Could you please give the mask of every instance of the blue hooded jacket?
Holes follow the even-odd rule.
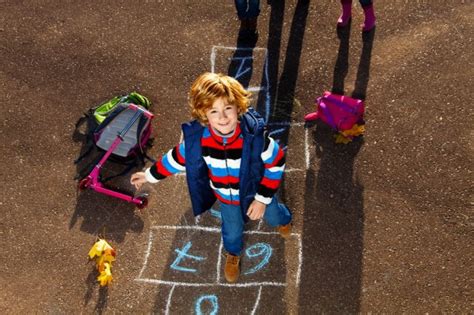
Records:
[[[252,107],[247,112],[241,116],[240,125],[243,138],[243,145],[239,177],[240,205],[244,220],[248,220],[246,213],[248,208],[253,201],[264,172],[264,164],[261,158],[261,154],[264,148],[264,134],[265,124],[263,119]],[[182,124],[185,144],[186,167],[186,175],[194,216],[199,215],[210,209],[215,202],[216,198],[210,184],[210,179],[208,173],[208,168],[202,156],[201,138],[203,134],[204,128],[197,120]]]

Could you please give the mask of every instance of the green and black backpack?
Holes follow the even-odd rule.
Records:
[[[139,105],[148,111],[151,107],[151,103],[148,98],[136,92],[132,92],[125,95],[117,96],[97,106],[91,108],[77,121],[75,132],[78,132],[82,125],[86,124],[85,130],[83,134],[85,141],[85,145],[79,157],[75,160],[75,164],[77,164],[90,154],[93,149],[103,152],[107,151],[111,144],[115,139],[120,131],[129,123],[133,111],[129,109],[129,104]],[[131,127],[123,139],[120,145],[112,154],[110,158],[114,163],[124,164],[128,166],[124,171],[114,177],[124,175],[134,167],[143,166],[146,159],[153,161],[146,153],[147,149],[152,145],[152,137],[151,139],[152,127],[151,120],[143,114],[138,121]],[[81,178],[82,171],[77,174],[76,178]],[[86,169],[90,168],[90,164],[87,168]]]

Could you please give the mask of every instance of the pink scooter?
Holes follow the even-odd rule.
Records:
[[[138,196],[136,197],[107,188],[104,184],[100,182],[100,170],[106,161],[123,140],[125,135],[139,118],[144,115],[150,120],[154,117],[153,114],[142,107],[134,104],[129,104],[127,108],[134,110],[135,112],[130,120],[124,128],[120,131],[115,139],[99,162],[95,166],[89,175],[80,181],[78,186],[79,190],[84,190],[89,188],[97,192],[110,196],[124,200],[130,203],[135,204],[137,208],[142,209],[148,205],[148,199],[144,196]]]

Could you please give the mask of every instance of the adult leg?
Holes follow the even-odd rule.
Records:
[[[349,22],[351,18],[352,0],[341,0],[342,11],[337,23],[337,24],[339,27],[343,27],[347,25]]]
[[[258,0],[249,0],[248,4],[248,8],[247,17],[248,17],[247,24],[248,30],[252,32],[255,32],[257,28],[257,19],[259,15],[260,11],[260,1]]]
[[[363,7],[368,6],[373,4],[373,1],[371,0],[359,0],[360,5]]]
[[[243,20],[249,17],[247,15],[248,9],[248,5],[247,0],[234,0],[235,5],[237,12],[237,14],[240,20]]]
[[[259,16],[260,10],[260,0],[248,0],[248,6],[247,17],[250,18],[256,18]]]
[[[360,3],[364,11],[364,23],[362,24],[362,28],[364,32],[368,32],[374,28],[376,19],[374,11],[374,8],[372,0],[359,0]]]

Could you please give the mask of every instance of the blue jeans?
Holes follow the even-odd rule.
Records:
[[[241,211],[240,206],[230,205],[221,203],[220,208],[222,220],[222,227],[221,225],[222,232],[223,244],[226,251],[234,255],[240,255],[243,247],[243,242],[244,222]],[[273,227],[276,227],[280,225],[285,225],[291,222],[292,216],[288,208],[283,204],[278,202],[278,200],[274,197],[269,205],[267,206],[263,217],[266,223]]]
[[[240,20],[245,19],[258,17],[258,16],[260,12],[259,6],[260,8],[260,1],[258,0],[234,0],[237,11],[237,13]]]

